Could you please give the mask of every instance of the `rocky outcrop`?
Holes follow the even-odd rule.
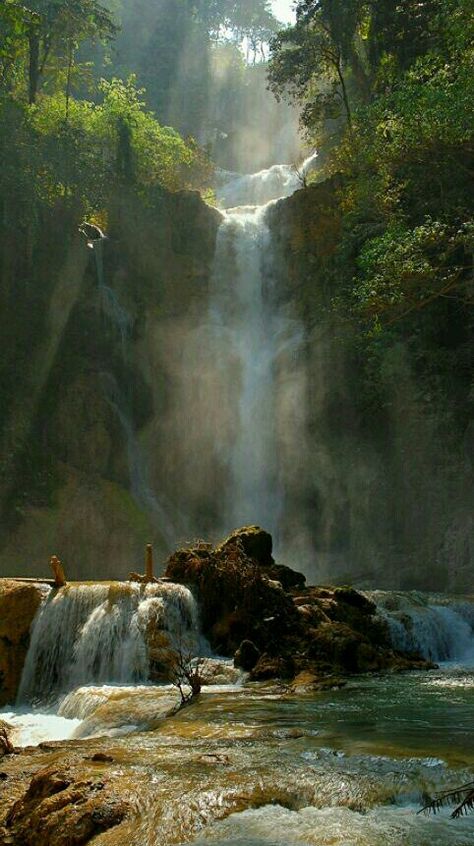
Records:
[[[0,720],[0,760],[6,755],[13,753],[14,749],[11,739],[10,740],[11,726],[3,720]]]
[[[12,580],[0,579],[0,706],[15,701],[17,691],[29,643],[30,628],[37,610],[41,601],[41,590],[36,584],[16,582]]]
[[[259,527],[246,527],[237,531],[215,548],[203,542],[192,548],[178,550],[168,561],[166,577],[194,588],[199,600],[203,631],[214,649],[223,655],[234,656],[236,665],[251,672],[251,679],[259,681],[275,678],[291,679],[300,672],[312,673],[318,677],[392,669],[407,669],[413,666],[427,666],[426,662],[397,654],[392,650],[386,625],[376,614],[376,605],[353,588],[304,587],[304,577],[286,567],[281,568],[283,579],[278,578],[280,570],[271,557],[271,537]]]
[[[33,777],[27,790],[9,810],[0,829],[0,846],[77,846],[88,843],[97,835],[119,824],[125,817],[129,808],[128,803],[113,792],[105,778],[77,778],[68,768],[60,769],[53,766],[40,770]]]

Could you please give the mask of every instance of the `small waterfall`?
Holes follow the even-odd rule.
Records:
[[[94,683],[113,683],[134,684],[148,681],[150,668],[147,637],[150,631],[163,630],[169,632],[171,639],[185,636],[197,649],[199,640],[197,609],[192,593],[181,585],[162,583],[150,584],[145,586],[133,583],[70,584],[58,591],[51,591],[38,612],[33,625],[30,644],[18,694],[18,703],[43,702],[82,685]]]
[[[379,614],[388,624],[393,646],[397,651],[409,653],[417,653],[429,660],[438,662],[451,661],[459,661],[470,664],[474,658],[474,604],[444,597],[418,593],[373,591],[366,594],[377,604]]]
[[[121,304],[116,292],[106,284],[105,278],[104,255],[104,245],[107,237],[97,225],[84,223],[80,229],[88,239],[88,245],[93,251],[95,260],[101,311],[117,332],[121,340],[123,358],[126,358],[126,351],[133,324],[133,320],[130,314]]]
[[[278,164],[253,174],[242,174],[221,172],[217,177],[220,183],[216,191],[217,197],[221,205],[225,208],[245,205],[262,206],[272,201],[288,197],[304,185],[308,174],[314,166],[318,155],[314,153],[304,161],[300,167],[284,164]]]
[[[149,485],[146,463],[138,438],[132,423],[131,417],[125,408],[125,404],[115,377],[109,373],[102,373],[102,383],[106,399],[118,418],[123,434],[126,446],[128,467],[130,479],[130,489],[132,496],[139,507],[144,509],[158,529],[163,538],[169,547],[173,547],[178,533],[169,516],[170,508],[165,508]]]

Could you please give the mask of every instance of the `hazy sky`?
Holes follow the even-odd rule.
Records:
[[[272,0],[273,9],[274,13],[281,21],[286,22],[292,21],[294,18],[294,13],[292,10],[294,0]]]

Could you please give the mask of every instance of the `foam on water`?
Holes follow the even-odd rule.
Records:
[[[217,197],[222,206],[226,208],[247,205],[262,206],[273,200],[287,197],[303,186],[307,175],[316,162],[317,154],[312,154],[298,168],[293,165],[279,164],[252,174],[222,174],[222,185],[216,189]]]
[[[14,745],[21,747],[39,744],[46,741],[60,741],[73,738],[77,729],[82,721],[77,718],[67,718],[51,713],[12,711],[0,712],[0,718],[8,723],[13,728],[9,735]]]
[[[421,654],[426,659],[438,662],[456,662],[470,667],[474,662],[474,638],[473,633],[474,607],[472,603],[440,597],[433,597],[415,592],[410,593],[396,592],[372,591],[367,594],[377,605],[379,615],[387,622],[393,646],[400,652]]]
[[[142,585],[134,583],[68,585],[56,592],[52,590],[40,608],[32,627],[31,640],[19,689],[18,704],[30,702],[51,702],[61,694],[86,684],[95,683],[113,683],[136,684],[148,681],[150,669],[147,635],[149,628],[167,631],[171,637],[187,638],[191,648],[198,650],[199,637],[197,608],[191,592],[185,586],[168,583]]]
[[[450,820],[448,813],[429,818],[417,815],[417,808],[412,806],[399,807],[389,806],[377,807],[363,813],[343,807],[328,807],[320,809],[308,807],[295,811],[276,805],[268,805],[261,808],[248,810],[230,816],[225,820],[212,826],[194,843],[198,846],[270,846],[284,846],[300,844],[311,846],[403,846],[471,846],[474,841],[474,819]]]

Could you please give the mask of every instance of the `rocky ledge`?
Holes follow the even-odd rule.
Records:
[[[38,584],[5,579],[0,579],[0,706],[14,702],[29,644],[31,624],[41,601],[41,590]]]
[[[205,543],[179,550],[170,557],[165,574],[170,580],[187,585],[196,593],[200,605],[202,630],[214,650],[222,655],[234,656],[234,663],[250,673],[250,678],[257,681],[276,678],[293,679],[297,689],[327,683],[328,677],[344,674],[432,667],[419,656],[408,656],[395,652],[391,646],[387,624],[376,614],[376,605],[352,587],[307,587],[304,575],[284,566],[276,564],[272,556],[272,539],[270,534],[258,527],[252,526],[239,529],[217,547]]]

